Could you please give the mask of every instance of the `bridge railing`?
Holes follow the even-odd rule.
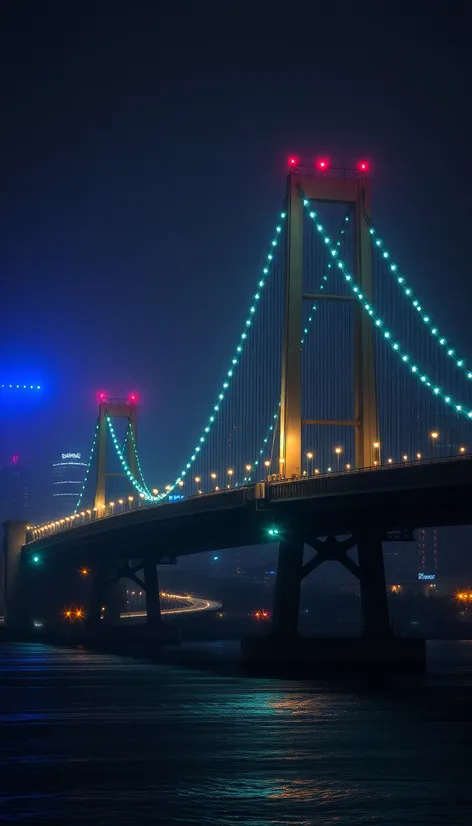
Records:
[[[424,486],[436,483],[441,475],[441,482],[447,485],[447,477],[444,473],[446,466],[456,467],[461,463],[466,475],[472,470],[472,455],[462,453],[456,456],[406,461],[354,469],[283,480],[271,483],[267,487],[267,499],[283,499],[342,494],[348,492],[357,492],[368,489],[391,488],[404,484],[407,475],[412,477],[411,484]],[[455,474],[453,481],[457,481],[457,474]]]
[[[372,475],[375,475],[376,485],[386,488],[401,484],[399,475],[402,471],[416,468],[423,481],[428,482],[428,469],[459,463],[472,463],[472,454],[462,453],[456,456],[427,459],[418,459],[362,468],[306,475],[289,479],[278,478],[274,480],[269,477],[264,483],[242,485],[226,490],[191,495],[175,501],[147,502],[144,497],[130,497],[111,502],[99,509],[95,508],[85,509],[72,516],[35,526],[27,526],[27,543],[96,522],[121,517],[132,512],[151,509],[172,508],[184,502],[201,502],[201,508],[212,507],[211,500],[217,499],[222,501],[242,490],[247,498],[283,499],[341,493],[358,490],[372,484]],[[370,477],[369,485],[365,484]]]
[[[231,499],[235,500],[234,504],[239,504],[248,499],[263,498],[265,488],[264,483],[252,483],[248,485],[234,487],[220,491],[192,495],[172,502],[165,500],[158,502],[148,502],[142,497],[138,498],[132,497],[105,505],[99,509],[95,508],[86,509],[74,515],[37,526],[28,526],[27,531],[26,543],[34,542],[40,539],[84,526],[89,526],[94,523],[99,523],[141,511],[147,511],[151,509],[172,509],[177,506],[197,504],[198,510],[211,509],[214,505],[214,499],[218,501]]]

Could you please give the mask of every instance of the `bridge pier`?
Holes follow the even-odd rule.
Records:
[[[125,607],[124,580],[120,578],[108,582],[105,588],[105,592],[104,599],[102,604],[105,608],[104,617],[104,623],[108,625],[116,625],[120,622],[121,614]]]
[[[87,612],[86,625],[89,628],[98,628],[100,624],[100,620],[104,603],[106,583],[105,576],[105,570],[103,566],[97,566],[93,576],[90,599]]]
[[[272,633],[279,636],[292,637],[297,636],[300,598],[304,544],[303,539],[299,535],[280,540],[273,610]]]
[[[20,624],[24,624],[25,609],[21,607],[20,588],[20,576],[21,550],[26,541],[27,523],[20,521],[5,521],[3,525],[3,540],[2,555],[0,567],[0,615],[4,616],[6,625]]]
[[[90,628],[97,628],[102,625],[117,625],[120,619],[121,613],[124,607],[124,596],[123,592],[124,584],[121,578],[113,579],[109,566],[101,565],[95,570],[92,583],[91,594],[87,614],[86,626]],[[103,622],[101,618],[103,612]],[[105,609],[104,613],[101,608]]]
[[[148,627],[160,627],[162,622],[160,607],[159,586],[156,562],[153,560],[143,559],[143,566],[144,583],[146,598],[147,622]]]
[[[365,531],[358,535],[357,540],[358,558],[360,573],[360,584],[363,627],[363,634],[366,638],[375,639],[382,639],[392,635],[389,613],[385,575],[382,542],[378,534],[372,531]]]
[[[303,564],[304,541],[301,533],[289,535],[280,542],[273,615],[272,633],[264,637],[250,637],[242,640],[241,646],[243,661],[253,669],[301,668],[303,672],[322,668],[335,669],[390,668],[424,670],[426,662],[425,640],[395,638],[392,633],[389,617],[382,544],[379,534],[374,530],[366,530],[339,542],[335,536],[328,536],[323,541],[313,535],[306,539],[316,552],[312,559]],[[339,561],[360,581],[363,633],[360,638],[309,638],[298,635],[298,620],[301,580],[326,560]],[[358,544],[358,564],[348,556],[347,551]]]

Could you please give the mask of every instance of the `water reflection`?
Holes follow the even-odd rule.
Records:
[[[414,690],[378,695],[337,683],[256,679],[188,667],[160,664],[73,650],[37,646],[2,646],[1,650],[0,716],[6,736],[0,739],[0,815],[6,822],[23,821],[106,826],[120,823],[215,826],[259,826],[287,824],[359,826],[366,823],[453,826],[470,822],[461,815],[472,801],[463,746],[472,733],[470,695],[466,690],[471,674],[470,646],[464,658],[442,652],[441,676],[430,677]],[[454,806],[459,798],[463,809]]]

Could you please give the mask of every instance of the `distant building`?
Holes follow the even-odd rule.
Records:
[[[10,463],[1,469],[0,474],[0,521],[11,520],[30,521],[31,517],[31,477],[29,469],[23,466],[18,456],[13,456]]]
[[[423,575],[431,575],[436,574],[438,566],[437,531],[435,527],[426,529],[421,527],[417,533],[418,567],[418,573]]]
[[[73,513],[81,492],[87,468],[87,463],[83,461],[81,453],[77,452],[61,453],[60,461],[54,463],[52,469],[52,491],[54,511],[53,510],[54,518],[66,516]]]

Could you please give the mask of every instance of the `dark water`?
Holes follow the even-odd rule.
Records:
[[[242,677],[234,665],[236,648],[233,643],[194,644],[169,655],[184,663],[155,664],[109,655],[49,647],[39,644],[5,644],[0,647],[0,822],[80,824],[197,824],[259,826],[286,824],[346,825],[402,824],[472,824],[471,751],[472,711],[472,643],[437,643],[429,646],[431,673],[426,677],[379,687],[329,680],[310,682]],[[197,668],[205,651],[206,666]]]

